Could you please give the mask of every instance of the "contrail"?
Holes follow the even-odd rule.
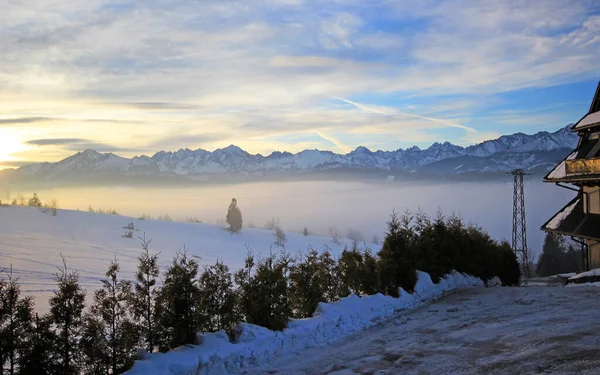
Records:
[[[341,150],[345,153],[348,153],[350,150],[350,148],[344,144],[344,143],[337,139],[331,136],[326,135],[318,130],[314,130],[315,133],[320,137],[333,143],[334,144]]]
[[[443,119],[436,118],[423,116],[415,114],[403,112],[398,111],[396,114],[389,114],[371,107],[355,102],[349,100],[341,97],[337,97],[338,100],[345,102],[354,106],[357,108],[367,112],[370,112],[386,116],[390,116],[394,117],[398,115],[402,116],[422,119],[443,124],[452,127],[460,128],[469,132],[477,132],[477,130],[473,128],[457,123]]]

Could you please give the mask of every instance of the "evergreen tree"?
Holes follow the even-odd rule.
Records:
[[[158,276],[159,276],[158,254],[150,254],[149,247],[151,240],[146,240],[144,235],[142,239],[142,246],[143,252],[138,258],[138,267],[135,275],[136,279],[130,303],[131,312],[139,327],[142,341],[147,351],[151,354],[155,349],[159,340],[158,335],[157,322],[156,301],[158,296],[159,290],[156,286]]]
[[[33,196],[33,197],[29,199],[28,204],[29,206],[36,207],[41,207],[42,205],[43,204],[35,192]]]
[[[236,273],[235,278],[236,282],[239,286],[240,312],[247,322],[255,324],[274,330],[284,330],[291,315],[291,310],[288,298],[288,287],[289,257],[285,256],[277,258],[272,254],[256,263],[250,251],[245,262],[245,267]]]
[[[565,256],[565,248],[564,239],[561,235],[550,232],[547,232],[544,240],[543,247],[536,269],[536,274],[543,277],[557,274],[567,272],[564,264]]]
[[[232,232],[239,232],[242,228],[242,216],[241,211],[237,205],[237,199],[233,198],[230,204],[226,217],[226,221],[229,225]]]
[[[52,328],[52,318],[49,314],[40,317],[36,314],[30,343],[26,348],[21,362],[20,375],[37,375],[41,374],[52,375],[58,375],[62,373],[57,361],[57,352],[56,345],[58,338]]]
[[[378,293],[380,290],[379,281],[378,262],[376,257],[368,249],[363,252],[363,264],[362,271],[360,274],[361,286],[361,290],[364,295],[372,295]]]
[[[201,328],[201,318],[199,306],[200,291],[197,285],[198,264],[195,259],[189,259],[185,249],[175,256],[171,265],[166,271],[163,286],[158,297],[158,313],[164,341],[161,345],[161,352],[166,350],[195,342],[196,334]]]
[[[388,224],[388,230],[381,250],[378,255],[380,257],[378,270],[380,277],[382,291],[388,295],[395,297],[399,297],[399,288],[401,287],[408,292],[412,292],[416,283],[417,279],[416,273],[417,259],[413,245],[414,243],[415,234],[411,226],[413,218],[408,212],[399,219],[394,211]]]
[[[378,286],[379,281],[377,269],[377,260],[369,250],[362,252],[356,246],[351,250],[344,249],[338,261],[337,270],[337,274],[339,279],[340,287],[339,297],[344,297],[352,293],[359,295],[371,295],[377,293],[379,289]]]
[[[101,320],[101,318],[92,314],[86,314],[83,318],[83,327],[80,345],[83,356],[83,373],[90,375],[102,375],[109,374],[111,370],[110,348],[107,340],[106,325]]]
[[[24,361],[24,354],[31,343],[32,324],[33,316],[33,301],[32,297],[21,297],[20,286],[17,279],[12,277],[12,269],[8,272],[6,272],[7,280],[0,279],[0,374],[4,368],[11,375],[17,373],[21,363]]]
[[[57,282],[58,290],[54,292],[54,296],[50,298],[50,313],[52,321],[58,332],[58,339],[56,343],[58,358],[59,371],[61,375],[74,375],[79,373],[80,349],[78,343],[78,336],[80,335],[82,326],[82,315],[85,304],[85,291],[82,290],[79,284],[79,273],[67,270],[66,261],[63,257],[63,267],[55,276],[55,281]]]
[[[569,244],[568,248],[565,254],[565,259],[564,263],[566,272],[582,272],[584,269],[584,254],[582,250],[578,250],[571,244]]]
[[[304,236],[308,236],[309,234],[307,227],[304,227],[303,232],[302,232]]]
[[[105,367],[110,368],[112,374],[120,373],[128,369],[133,364],[134,348],[138,341],[138,336],[127,311],[127,304],[131,296],[131,282],[118,279],[118,273],[120,268],[118,260],[111,261],[105,275],[106,279],[102,280],[103,288],[94,292],[94,301],[89,314],[85,320],[86,324],[82,341],[86,344],[87,357],[94,372]],[[107,363],[103,367],[101,363]]]
[[[214,332],[225,329],[230,330],[237,321],[236,310],[236,293],[233,287],[232,276],[227,265],[221,261],[217,261],[216,264],[205,268],[199,279],[200,297],[200,304],[205,320],[205,331]]]
[[[493,261],[491,268],[490,275],[497,276],[500,278],[504,286],[518,286],[521,274],[521,268],[514,252],[511,246],[508,242],[504,241],[502,243],[496,246],[494,257],[490,257]]]
[[[362,291],[361,276],[364,271],[364,261],[362,253],[358,249],[358,248],[354,246],[352,250],[344,249],[342,252],[338,261],[338,276],[340,280],[340,298],[351,294],[355,294],[360,295]]]
[[[298,259],[295,264],[291,267],[290,274],[290,303],[296,317],[305,318],[312,316],[319,302],[325,302],[327,290],[326,277],[323,273],[325,270],[320,260],[319,252],[314,249],[309,249],[307,255],[299,254]]]

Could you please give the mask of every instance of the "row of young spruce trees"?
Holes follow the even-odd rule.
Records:
[[[49,302],[51,311],[42,317],[34,313],[33,298],[21,296],[18,281],[9,271],[0,282],[0,374],[117,374],[126,371],[141,354],[136,348],[144,348],[146,352],[165,351],[183,345],[195,343],[197,332],[226,331],[235,340],[237,322],[244,321],[276,330],[284,330],[289,319],[311,317],[320,302],[330,302],[350,294],[369,295],[379,292],[398,297],[400,286],[411,293],[417,280],[416,269],[428,272],[435,282],[455,269],[487,280],[494,276],[499,276],[505,285],[517,284],[520,276],[519,266],[509,244],[495,241],[478,227],[466,225],[457,217],[430,219],[424,215],[392,215],[383,245],[377,254],[356,248],[344,250],[337,260],[327,251],[321,252],[311,249],[294,257],[284,251],[280,254],[257,258],[249,250],[244,268],[233,273],[220,261],[199,273],[199,263],[184,250],[177,253],[168,269],[161,274],[158,263],[158,254],[152,254],[149,249],[150,242],[144,239],[134,282],[119,278],[119,265],[116,259],[110,263],[101,287],[94,292],[92,305],[85,309],[85,291],[80,287],[78,273],[67,269],[66,263],[56,275],[57,289]]]

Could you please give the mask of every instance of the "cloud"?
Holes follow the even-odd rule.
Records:
[[[26,124],[42,122],[54,120],[52,118],[42,117],[21,117],[19,118],[0,118],[0,125],[6,125],[8,126],[13,125]]]
[[[17,168],[28,165],[37,163],[41,163],[40,162],[36,161],[11,161],[13,160],[4,161],[0,160],[0,169],[3,168]]]
[[[48,138],[46,139],[36,139],[27,141],[24,143],[29,145],[44,146],[53,146],[58,145],[77,144],[82,143],[89,142],[89,140],[78,138]]]
[[[474,0],[419,1],[364,0],[319,2],[312,0],[269,0],[252,3],[222,0],[149,2],[94,0],[66,4],[37,0],[24,3],[0,3],[0,44],[2,67],[0,74],[0,126],[26,126],[21,139],[90,138],[106,149],[136,150],[154,148],[174,148],[247,142],[255,153],[267,150],[257,139],[284,139],[287,135],[319,132],[338,148],[353,148],[357,142],[382,144],[382,148],[392,149],[436,136],[435,129],[452,128],[444,134],[456,142],[467,136],[491,132],[502,133],[514,123],[527,124],[529,118],[537,121],[539,113],[522,113],[520,118],[495,118],[494,101],[500,94],[526,88],[531,90],[597,78],[600,63],[596,51],[600,50],[598,5],[591,1],[570,2],[559,0],[547,0],[541,8],[538,3],[521,1],[485,2]],[[562,118],[563,108],[554,108],[543,113],[556,121]],[[331,98],[353,98],[352,108],[334,102]],[[429,105],[406,110],[416,97]],[[86,142],[66,144],[69,148],[85,146]]]
[[[146,148],[156,150],[156,151],[163,150],[167,151],[174,150],[185,147],[186,148],[190,148],[205,147],[215,142],[226,140],[228,138],[226,134],[219,133],[209,134],[198,134],[182,133],[180,132],[176,134],[170,133],[161,136],[147,144]]]
[[[314,132],[320,137],[332,143],[340,150],[344,153],[347,153],[351,151],[351,148],[335,137],[326,134],[321,131],[317,130]]]
[[[107,105],[119,106],[147,110],[194,110],[202,108],[202,107],[198,105],[181,103],[159,102],[106,102]]]
[[[135,153],[144,151],[147,149],[141,148],[122,147],[100,142],[95,142],[91,140],[82,138],[45,138],[43,139],[35,139],[24,142],[26,145],[39,146],[57,146],[69,151],[82,151],[88,149],[92,149],[101,152],[116,152]]]
[[[364,111],[392,117],[397,116],[402,116],[412,118],[421,119],[433,122],[438,123],[447,127],[453,127],[465,130],[469,132],[477,132],[477,130],[473,128],[448,120],[432,117],[424,116],[416,114],[398,111],[393,110],[393,111],[388,110],[386,111],[367,106],[366,105],[355,102],[339,97],[338,99],[349,104],[353,105],[358,108]]]

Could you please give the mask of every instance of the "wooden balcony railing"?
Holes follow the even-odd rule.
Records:
[[[565,160],[565,174],[570,177],[570,176],[589,175],[600,175],[600,158],[596,157],[596,158],[583,159],[579,159]]]

